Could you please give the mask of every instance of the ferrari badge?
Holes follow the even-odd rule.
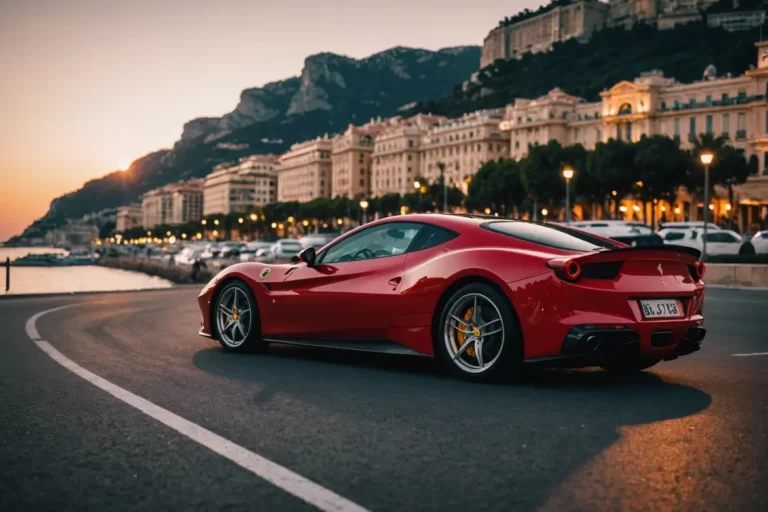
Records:
[[[269,268],[263,268],[260,273],[260,279],[263,280],[271,273],[271,269]]]

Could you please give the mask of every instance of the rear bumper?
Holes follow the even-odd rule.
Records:
[[[699,351],[707,330],[697,325],[684,327],[676,330],[667,328],[647,329],[640,330],[631,328],[610,329],[587,325],[573,326],[562,342],[561,355],[534,359],[525,362],[543,366],[577,368],[575,367],[598,366],[619,359],[631,359],[642,358],[671,360]]]

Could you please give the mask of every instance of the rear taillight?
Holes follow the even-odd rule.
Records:
[[[581,265],[575,260],[561,260],[560,259],[547,261],[547,265],[554,270],[555,274],[562,279],[573,282],[578,280],[581,275]]]
[[[697,282],[701,280],[704,277],[706,268],[703,262],[698,261],[693,265],[688,266],[689,272],[694,281]]]

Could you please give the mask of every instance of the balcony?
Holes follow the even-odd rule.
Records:
[[[680,104],[674,105],[670,107],[666,105],[661,105],[657,112],[683,111],[697,109],[709,108],[727,106],[746,104],[757,101],[765,101],[766,97],[765,95],[754,95],[752,96],[743,96],[718,100]]]

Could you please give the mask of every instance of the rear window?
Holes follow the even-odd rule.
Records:
[[[518,221],[497,221],[483,224],[483,228],[502,234],[548,247],[577,252],[587,252],[602,248],[616,248],[617,245],[585,233],[576,231],[564,226],[538,224],[534,223]]]

